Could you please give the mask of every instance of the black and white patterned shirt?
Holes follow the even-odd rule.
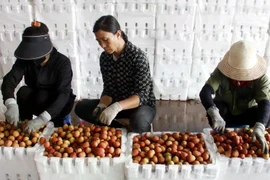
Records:
[[[154,107],[155,105],[155,97],[153,91],[153,85],[150,73],[149,63],[145,53],[139,48],[134,45],[128,41],[122,53],[118,59],[114,60],[112,54],[107,54],[103,52],[100,57],[100,65],[103,81],[103,91],[102,96],[105,95],[112,97],[114,102],[123,100],[133,95],[137,95],[140,99],[140,105],[146,105]]]

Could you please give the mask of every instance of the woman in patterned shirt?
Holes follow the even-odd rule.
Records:
[[[96,21],[93,30],[97,41],[104,50],[100,57],[100,65],[103,81],[103,91],[100,100],[93,100],[85,99],[79,102],[78,103],[75,108],[75,113],[82,119],[95,124],[108,125],[115,127],[119,127],[116,119],[129,118],[131,131],[140,133],[150,131],[152,122],[156,114],[155,99],[148,60],[145,53],[139,48],[134,45],[130,42],[125,34],[120,28],[118,21],[113,16],[109,15],[107,16],[103,16]]]

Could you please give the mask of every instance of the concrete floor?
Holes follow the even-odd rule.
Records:
[[[210,127],[206,118],[206,112],[201,103],[193,100],[189,100],[191,101],[157,101],[156,104],[157,113],[155,118],[152,124],[153,126],[153,131],[157,132],[160,131],[177,131],[182,132],[186,131],[191,132],[203,132],[201,131],[205,128],[209,128]],[[71,113],[72,120],[74,124],[76,124],[80,123],[80,119],[75,115],[73,111]]]

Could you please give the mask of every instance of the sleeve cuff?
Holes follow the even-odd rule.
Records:
[[[40,116],[41,117],[43,117],[41,118],[47,122],[51,120],[51,115],[46,111],[45,111],[41,113]]]
[[[5,103],[5,106],[8,106],[13,104],[17,104],[17,101],[13,98],[9,98],[5,101],[4,105]]]

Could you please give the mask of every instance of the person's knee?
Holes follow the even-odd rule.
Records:
[[[22,86],[17,92],[16,97],[17,95],[17,100],[20,101],[28,100],[29,99],[29,95],[32,93],[32,89],[26,86]]]
[[[44,90],[38,90],[36,93],[35,104],[37,105],[41,105],[49,103],[49,102],[52,97],[48,91]]]
[[[130,125],[132,132],[140,133],[144,132],[148,132],[151,131],[151,124],[156,114],[151,111],[137,111],[131,116],[130,121]]]
[[[137,133],[150,132],[151,130],[151,123],[148,122],[142,119],[137,119],[135,122],[133,121],[130,122],[130,127],[132,131],[133,132]]]

